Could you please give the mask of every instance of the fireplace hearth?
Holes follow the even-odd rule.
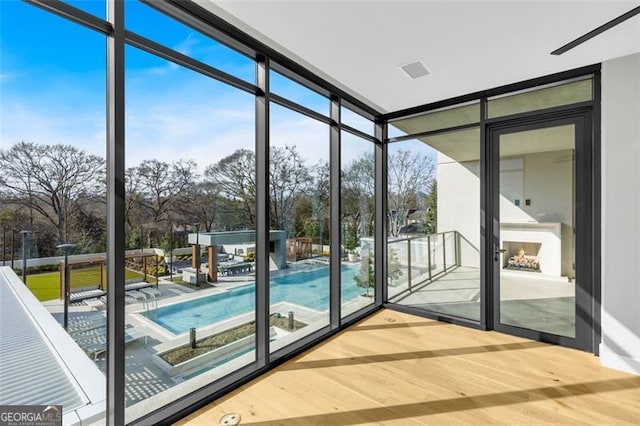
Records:
[[[542,245],[541,243],[512,241],[503,241],[504,255],[504,261],[503,268],[505,269],[532,272],[541,272],[539,256],[539,252]]]

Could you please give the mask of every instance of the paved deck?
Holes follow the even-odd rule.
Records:
[[[575,282],[571,282],[561,277],[551,277],[533,273],[513,271],[503,271],[501,285],[501,311],[503,323],[573,337],[575,333]],[[416,286],[416,290],[399,296],[393,302],[431,311],[479,321],[480,317],[480,273],[478,268],[458,267],[430,283]]]

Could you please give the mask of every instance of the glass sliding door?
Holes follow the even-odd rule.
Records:
[[[583,135],[584,120],[579,117],[527,125],[503,128],[492,133],[492,203],[493,207],[494,319],[496,329],[573,346],[584,345],[583,333],[586,329],[577,314],[590,297],[588,268],[589,261],[588,244],[579,245],[580,241],[587,241],[583,226],[590,221],[585,214],[589,199],[585,177],[589,159]]]

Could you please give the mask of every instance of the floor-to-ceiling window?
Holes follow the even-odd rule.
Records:
[[[329,126],[317,120],[272,103],[270,113],[269,184],[270,241],[270,280],[269,284],[270,322],[281,327],[269,330],[274,334],[271,352],[329,324],[330,275],[329,271],[330,241],[330,226],[329,201],[330,197],[329,174]],[[323,102],[328,108],[328,100],[323,98]]]
[[[374,303],[375,291],[375,157],[374,143],[344,131],[341,136],[342,152],[341,210],[342,214],[341,223],[342,247],[344,251],[342,270],[342,290],[341,294],[342,306],[341,312],[343,316],[350,314],[367,305]]]
[[[126,269],[151,272],[151,277],[138,281],[127,279],[125,298],[127,304],[125,325],[126,359],[125,365],[127,418],[134,419],[163,406],[165,398],[173,400],[255,361],[255,281],[254,270],[256,202],[255,197],[255,124],[254,97],[250,94],[129,45],[126,51],[126,114],[125,249]],[[203,60],[214,57],[232,72],[253,73],[246,65],[250,60],[189,29],[142,5],[128,9],[128,18],[147,33],[158,23],[144,18],[157,16],[171,25],[173,39],[163,35],[163,42]],[[162,253],[162,264],[158,264],[152,253]]]
[[[106,239],[105,178],[106,139],[105,118],[105,36],[18,1],[0,3],[0,24],[2,36],[0,52],[0,212],[1,266],[12,269],[24,282],[10,280],[9,273],[4,271],[0,312],[3,316],[0,347],[1,355],[0,405],[40,404],[61,404],[65,420],[82,415],[87,422],[103,422],[106,381],[99,368],[85,353],[93,349],[104,351],[105,316],[83,303],[82,292],[93,292],[96,304],[102,306],[99,297],[106,294],[104,256]]]
[[[68,264],[74,293],[69,310],[70,333],[82,368],[89,366],[97,375],[86,395],[101,397],[96,405],[107,403],[109,415],[126,422],[155,423],[179,409],[177,404],[222,392],[247,375],[340,327],[344,316],[350,321],[374,308],[375,247],[373,125],[375,111],[312,75],[302,76],[269,59],[212,27],[186,17],[171,18],[177,8],[165,2],[70,2],[41,5],[47,12],[24,3],[3,3],[3,87],[3,118],[3,154],[11,167],[20,163],[8,143],[30,145],[42,155],[24,154],[24,162],[49,157],[69,168],[81,166],[76,190],[62,206],[69,215],[57,222],[45,215],[57,211],[32,192],[3,205],[3,232],[19,214],[32,228],[16,222],[13,233],[2,233],[4,262],[12,252],[17,272],[21,247],[29,247],[28,257],[60,255],[70,247],[56,248],[57,242],[75,244],[63,266],[56,257],[50,274],[57,280],[42,303],[55,320],[63,321],[62,278]],[[341,228],[343,220],[355,228],[357,262],[350,262]],[[56,240],[38,227],[68,230]],[[349,191],[348,216],[343,215],[340,200]],[[33,191],[33,168],[22,181]],[[39,295],[39,283],[30,273],[27,281]],[[64,45],[65,49],[51,49],[51,39]],[[30,57],[39,51],[37,68]],[[13,38],[6,35],[5,27],[16,33]],[[116,12],[123,6],[124,22]],[[25,19],[30,26],[12,24]],[[105,416],[94,412],[91,421]],[[28,79],[23,89],[16,83]]]
[[[391,114],[388,148],[388,197],[387,278],[389,303],[451,320],[471,320],[474,326],[485,327],[593,351],[594,334],[597,327],[593,301],[597,299],[597,273],[593,269],[597,236],[593,232],[598,209],[597,184],[592,178],[598,171],[597,142],[593,135],[593,112],[597,104],[597,78],[593,67],[570,76],[543,79],[536,83],[521,83],[519,91],[495,89],[466,103],[403,116],[399,113]]]
[[[388,149],[388,264],[387,277],[389,298],[392,302],[436,313],[480,321],[480,240],[480,131],[476,124],[480,117],[479,103],[474,103],[435,111],[391,122],[394,135]]]

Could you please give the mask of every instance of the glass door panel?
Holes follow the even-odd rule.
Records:
[[[575,165],[576,131],[575,123],[528,130],[497,132],[498,166],[499,170],[496,188],[499,200],[494,201],[499,219],[499,244],[495,251],[499,280],[499,323],[540,332],[572,338],[576,336],[575,212],[576,200],[576,169]]]

